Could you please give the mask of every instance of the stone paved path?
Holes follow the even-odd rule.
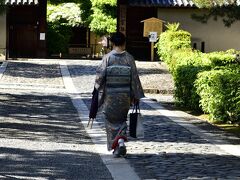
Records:
[[[51,63],[29,62],[9,62],[9,69],[8,66],[0,81],[1,90],[0,95],[0,179],[54,179],[66,179],[70,180],[85,179],[112,179],[110,172],[103,163],[92,142],[81,123],[77,112],[73,105],[71,100],[64,87],[58,63]],[[19,83],[17,87],[13,87],[15,83]],[[45,84],[50,90],[43,87]],[[62,88],[61,93],[58,88]]]
[[[140,179],[157,179],[161,180],[178,179],[229,179],[231,180],[240,179],[239,160],[239,146],[231,146],[224,140],[215,136],[212,136],[195,126],[199,121],[192,122],[180,119],[185,119],[184,114],[166,111],[159,104],[148,99],[143,99],[141,102],[142,113],[144,120],[145,134],[145,138],[139,140],[131,139],[127,144],[128,156],[124,161],[109,159],[109,154],[99,154],[106,157],[104,164],[93,145],[81,122],[85,125],[82,119],[86,119],[87,114],[80,114],[81,123],[69,97],[71,97],[76,103],[79,98],[89,107],[91,93],[95,75],[95,69],[100,61],[90,61],[86,60],[80,61],[64,61],[68,66],[69,74],[73,78],[69,78],[67,73],[62,71],[63,78],[59,74],[59,63],[63,60],[52,62],[45,66],[47,72],[43,71],[38,71],[41,80],[32,81],[28,76],[24,74],[24,66],[19,65],[23,74],[19,80],[15,69],[14,76],[7,68],[6,73],[7,77],[3,75],[0,85],[1,90],[0,97],[0,115],[1,119],[0,144],[1,155],[0,160],[0,179],[9,179],[13,178],[22,179],[111,179],[114,173],[110,174],[109,167],[115,164],[125,166],[127,162],[133,167]],[[94,127],[91,131],[87,130],[91,137],[97,136],[99,130]],[[69,94],[68,87],[64,88],[62,80],[69,79],[69,90],[76,89]],[[104,129],[100,113],[97,120],[101,128],[99,129]],[[19,86],[10,85],[13,84],[11,76],[18,80]],[[106,148],[100,139],[94,142]],[[54,76],[44,74],[51,71]],[[26,71],[26,74],[32,75],[33,72]],[[36,66],[34,61],[33,67],[42,67],[42,65]],[[236,147],[236,152],[231,149]],[[42,84],[48,85],[46,88]],[[124,177],[124,179],[133,179]],[[5,162],[6,166],[2,166]]]
[[[156,108],[151,107],[148,102],[142,102],[141,104],[144,121],[145,131],[145,138],[140,140],[131,139],[131,141],[127,143],[128,147],[128,155],[127,159],[131,165],[135,168],[135,170],[141,179],[220,179],[240,179],[240,172],[239,168],[240,162],[238,157],[231,155],[209,141],[183,127],[157,111]],[[79,92],[83,92],[82,96],[85,97],[84,102],[90,107],[90,93],[93,87],[88,85],[94,83],[94,69],[96,66],[96,62],[92,62],[92,66],[89,61],[85,64],[88,64],[83,68],[85,62],[72,62],[68,61],[70,73],[74,79],[74,84]],[[102,122],[102,119],[98,117],[98,121]],[[88,72],[86,77],[84,71]]]

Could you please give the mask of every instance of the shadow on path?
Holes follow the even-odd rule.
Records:
[[[73,106],[70,98],[66,96],[38,95],[32,95],[8,94],[0,93],[0,138],[13,138],[29,140],[52,141],[60,143],[80,143],[87,144],[91,143],[90,137],[86,133],[81,123],[77,112]]]
[[[14,148],[5,148],[1,147],[0,150],[1,157],[0,158],[1,167],[0,168],[0,179],[46,179],[50,180],[61,179],[75,180],[80,179],[86,179],[90,180],[95,179],[112,179],[110,174],[98,155],[97,154],[83,151],[69,151],[65,150],[53,151],[45,151],[29,150]]]

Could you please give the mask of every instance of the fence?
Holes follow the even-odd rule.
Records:
[[[86,44],[70,44],[68,50],[69,57],[70,56],[75,56],[75,57],[77,56],[89,58],[101,58],[103,54],[104,54],[103,49],[101,44],[90,44],[90,45],[86,47]]]

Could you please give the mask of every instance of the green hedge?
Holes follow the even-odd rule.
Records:
[[[174,24],[172,25],[167,25],[168,29],[160,35],[159,40],[156,44],[158,54],[163,61],[167,64],[173,76],[175,85],[175,100],[178,105],[195,110],[201,110],[209,114],[212,119],[224,122],[240,122],[239,115],[240,117],[240,93],[239,87],[240,61],[239,52],[233,49],[226,51],[208,53],[204,53],[191,49],[191,40],[190,42],[191,35],[187,32],[182,30],[178,30],[179,24]]]
[[[199,105],[199,96],[196,92],[194,85],[194,82],[196,78],[197,73],[206,69],[205,65],[209,63],[203,61],[208,58],[201,58],[205,55],[198,51],[193,51],[191,48],[191,34],[188,32],[182,30],[178,30],[179,24],[169,24],[166,31],[160,35],[159,40],[156,44],[158,54],[163,61],[166,62],[173,76],[174,81],[175,85],[175,92],[174,94],[176,102],[179,106],[185,107],[196,110],[200,110]]]
[[[70,38],[72,34],[72,32],[71,27],[67,26],[60,25],[56,23],[48,23],[48,29],[47,36],[48,34],[47,43],[48,55],[63,53],[67,53],[68,49],[68,45]]]
[[[160,35],[158,43],[156,43],[157,53],[161,59],[167,63],[168,64],[171,62],[172,56],[176,50],[184,48],[190,48],[191,46],[191,34],[187,32],[182,30],[178,30],[179,24],[168,24],[167,26],[168,30],[167,30]]]
[[[228,64],[237,64],[238,62],[238,57],[236,56],[239,56],[239,52],[234,50],[229,50],[225,52],[226,51],[224,51],[208,53],[207,56],[209,59],[211,63],[212,67],[219,66],[224,66]]]
[[[172,62],[168,64],[170,68],[172,73],[175,85],[175,94],[176,103],[180,106],[184,107],[198,111],[200,110],[199,106],[199,102],[200,98],[198,94],[197,95],[196,90],[194,86],[194,82],[198,73],[206,70],[210,69],[210,66],[206,63],[203,62],[203,53],[197,51],[193,51],[189,49],[183,49],[180,51],[178,51],[174,53],[172,57]]]
[[[212,120],[224,122],[228,122],[233,123],[240,122],[240,65],[232,65],[225,67],[216,67],[212,70],[199,73],[196,82],[195,80],[195,85],[197,92],[201,97],[200,104],[204,112],[209,113]]]

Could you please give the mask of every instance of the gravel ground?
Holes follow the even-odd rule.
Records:
[[[86,173],[96,177],[94,170],[97,169],[102,178],[111,178],[98,156],[92,152],[90,139],[85,133],[81,125],[79,126],[75,111],[68,96],[52,95],[32,94],[20,94],[7,91],[7,94],[2,92],[0,101],[2,107],[0,110],[1,115],[5,117],[2,123],[0,137],[2,146],[6,144],[8,148],[2,149],[2,161],[5,165],[0,169],[3,175],[12,175],[12,174],[20,176],[24,173],[27,177],[33,174],[36,178],[43,172],[54,173],[46,176],[58,179],[66,177],[73,180],[76,176],[81,177],[82,173]],[[239,158],[231,155],[221,150],[216,146],[208,141],[184,128],[167,117],[162,115],[147,103],[141,102],[141,107],[144,120],[145,138],[138,140],[131,139],[127,144],[128,150],[128,155],[127,159],[138,174],[143,179],[240,179],[239,162]],[[137,62],[137,66],[139,70],[140,76],[144,89],[157,89],[164,94],[150,95],[146,93],[146,96],[151,96],[159,101],[172,102],[174,101],[170,92],[173,90],[173,82],[171,77],[166,68],[161,70],[164,64],[155,62]],[[75,86],[82,97],[85,97],[84,101],[89,107],[91,93],[95,75],[95,71],[98,61],[68,61],[67,63]],[[50,72],[49,67],[56,70],[51,72],[53,76],[42,74],[40,79],[35,73],[36,82],[31,80],[32,73],[29,64],[25,64],[30,70],[25,72],[28,68],[18,69],[22,78],[20,82],[33,83],[39,84],[44,83],[54,86],[62,84],[59,75],[58,65],[53,63],[49,66],[43,66],[43,70],[38,71],[39,74]],[[187,120],[191,123],[191,118],[183,117]],[[91,157],[90,163],[87,157]],[[152,81],[151,86],[148,81]],[[10,77],[8,80],[13,81]],[[97,119],[101,122],[101,118]]]
[[[96,150],[90,137],[89,137],[79,119],[78,113],[73,105],[72,100],[66,92],[58,93],[51,90],[43,90],[41,86],[46,86],[58,88],[65,88],[63,84],[58,62],[50,62],[24,61],[22,62],[9,62],[7,69],[0,81],[0,85],[7,84],[11,88],[1,88],[0,97],[0,142],[1,146],[0,151],[0,179],[65,179],[74,180],[81,179],[85,180],[100,179],[104,179],[108,180],[113,179]],[[11,86],[16,83],[22,84],[15,88]]]
[[[157,110],[142,102],[141,105],[141,110],[144,120],[144,127],[145,135],[144,139],[134,139],[130,138],[127,144],[128,155],[127,159],[134,168],[141,179],[219,179],[236,179],[240,178],[240,173],[237,167],[239,163],[239,158],[233,156],[223,151],[217,146],[209,142],[205,139],[193,133],[174,122],[167,117],[160,114]],[[171,91],[173,88],[173,83],[172,78],[167,70],[165,65],[154,62],[136,62],[139,72],[141,81],[144,89],[161,89],[162,94],[153,94],[147,93],[144,95],[162,103],[173,103],[174,101]],[[74,84],[82,96],[85,103],[90,107],[92,86],[88,84],[93,84],[95,75],[94,73],[95,63],[86,62],[88,68],[84,67],[87,72],[88,76],[85,75],[81,68],[73,69],[78,66],[84,66],[82,60],[77,66],[77,61],[73,64],[69,62],[69,67],[70,73],[74,79]],[[198,127],[208,130],[209,132],[218,134],[220,139],[227,139],[222,132],[190,115],[188,116],[179,116],[186,119],[186,124],[194,124]],[[101,123],[103,130],[104,128],[103,118],[102,120],[100,112],[97,121]],[[232,140],[236,142],[240,142],[237,138]],[[163,94],[163,92],[168,92],[167,94]],[[225,162],[228,162],[227,166]]]
[[[143,88],[144,88],[145,92],[151,92],[159,94],[173,94],[174,86],[174,84],[172,76],[169,72],[165,63],[161,62],[145,62],[137,61],[136,63],[139,73]]]
[[[8,61],[7,69],[4,73],[4,75],[1,79],[1,84],[8,83],[6,84],[10,84],[12,83],[20,85],[22,84],[27,85],[25,84],[32,85],[47,86],[63,88],[64,86],[62,79],[61,73],[60,71],[58,62],[53,62],[50,64],[46,63],[48,62],[34,61],[12,61]]]
[[[136,61],[136,63],[139,73],[140,78],[143,88],[145,92],[145,96],[163,103],[174,103],[173,94],[174,85],[172,77],[164,63],[156,62],[146,62]],[[83,61],[68,61],[68,68],[71,73],[72,78],[75,86],[79,92],[84,93],[91,93],[93,89],[93,86],[95,78],[95,74],[96,68],[100,62],[99,60],[91,61],[85,60]],[[81,77],[81,81],[78,81],[79,77]],[[83,86],[79,86],[80,83]]]

